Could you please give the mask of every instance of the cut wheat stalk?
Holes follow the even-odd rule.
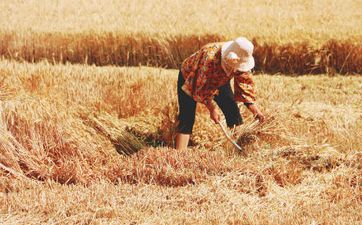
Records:
[[[102,116],[96,117],[89,117],[90,121],[92,122],[94,127],[101,133],[107,137],[111,141],[115,148],[118,153],[125,155],[131,155],[137,152],[146,146],[144,142],[127,128],[127,124],[122,121],[118,120],[111,116],[106,114]]]
[[[6,166],[0,162],[0,169],[1,169],[11,174],[20,180],[30,181],[32,183],[38,183],[38,181],[36,180],[34,180],[28,177],[21,173],[16,171],[13,169]]]

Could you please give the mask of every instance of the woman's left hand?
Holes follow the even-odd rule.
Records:
[[[252,112],[256,120],[257,118],[261,124],[262,123],[265,121],[265,117],[264,115],[255,104],[250,104],[252,105],[248,105],[248,109]]]
[[[259,120],[260,123],[263,123],[265,121],[265,117],[263,113],[260,112],[255,115],[254,113],[254,117]]]

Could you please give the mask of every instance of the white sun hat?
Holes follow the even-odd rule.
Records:
[[[225,42],[222,46],[221,52],[222,62],[227,65],[224,67],[227,67],[234,71],[238,71],[245,72],[250,71],[255,65],[255,61],[253,56],[252,56],[254,48],[254,46],[249,40],[244,37],[240,37],[232,41]]]

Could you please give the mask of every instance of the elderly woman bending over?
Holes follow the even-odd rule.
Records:
[[[251,71],[255,64],[254,59],[252,55],[254,46],[250,41],[243,37],[231,41],[220,43],[212,43],[204,46],[199,50],[184,60],[181,67],[178,78],[177,88],[179,108],[178,123],[176,138],[176,149],[186,149],[192,132],[195,119],[196,102],[202,102],[209,110],[211,119],[216,123],[220,123],[220,116],[214,102],[219,106],[225,117],[229,128],[242,124],[242,119],[238,106],[236,102],[243,102],[245,106],[249,109],[261,123],[266,119],[255,103],[255,97],[254,84]],[[234,78],[234,94],[232,91],[230,84],[231,78]]]

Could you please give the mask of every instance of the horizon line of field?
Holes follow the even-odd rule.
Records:
[[[126,66],[145,66],[162,67],[177,70],[184,59],[196,51],[202,46],[208,43],[228,40],[222,36],[214,34],[206,35],[177,36],[166,38],[155,38],[145,35],[122,35],[110,33],[94,34],[85,33],[73,34],[51,33],[32,33],[28,35],[22,35],[14,33],[0,33],[0,57],[19,61],[36,62],[46,60],[52,63],[76,63],[103,66],[109,65]],[[269,43],[263,43],[256,38],[251,39],[255,46],[254,53],[256,64],[254,71],[260,73],[277,74],[275,73],[302,75],[307,74],[333,74],[337,73],[345,75],[362,74],[362,45],[352,40],[340,40],[332,39],[326,42],[319,47],[314,47],[308,42],[280,44],[275,42]]]

